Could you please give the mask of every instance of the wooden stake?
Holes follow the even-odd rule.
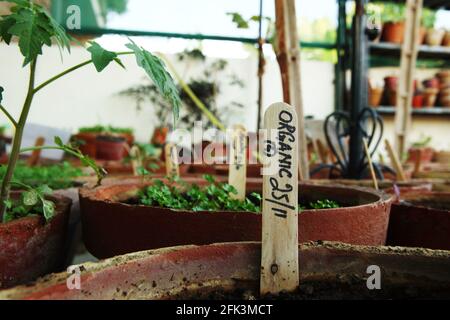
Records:
[[[389,156],[391,163],[391,164],[394,168],[397,174],[397,180],[402,182],[407,181],[403,168],[397,154],[394,150],[389,141],[386,138],[385,142],[385,146]]]
[[[284,103],[277,103],[270,106],[267,110],[264,117],[264,127],[266,135],[261,147],[263,151],[263,189],[262,212],[262,254],[260,291],[262,295],[270,293],[276,294],[282,291],[291,291],[296,289],[299,284],[298,239],[298,152],[297,117],[295,109]]]
[[[367,143],[367,140],[364,138],[363,140],[364,148],[370,171],[374,187],[377,190],[379,190],[378,184],[372,161],[371,158]]]
[[[138,169],[143,167],[141,153],[139,147],[135,145],[135,146],[132,147],[129,152],[131,159],[131,163],[134,177],[139,175]]]
[[[230,194],[230,198],[241,200],[241,201],[245,200],[246,194],[246,182],[247,160],[247,132],[244,126],[240,125],[235,125],[231,136],[230,151],[229,156],[230,154],[229,174],[228,183],[232,186],[237,190],[237,194]]]
[[[284,101],[295,107],[298,118],[298,135],[299,147],[298,154],[299,160],[300,180],[309,180],[309,171],[307,142],[305,130],[302,93],[301,81],[300,50],[300,43],[297,31],[297,25],[295,1],[291,0],[275,0],[275,6],[276,16],[277,48],[276,53],[282,80]]]
[[[38,149],[37,150],[33,150],[31,155],[30,156],[26,161],[28,166],[35,166],[39,163],[40,157],[42,150]],[[41,136],[39,136],[35,141],[34,147],[39,147],[43,146],[45,142],[45,138]]]
[[[406,142],[412,119],[412,102],[414,91],[413,84],[419,45],[420,22],[421,18],[423,0],[406,0],[406,13],[404,38],[401,50],[400,69],[400,74],[397,92],[397,105],[395,115],[395,147],[398,154],[403,154],[406,149]]]
[[[172,177],[179,176],[178,151],[176,145],[172,143],[167,143],[165,146],[165,158],[166,174],[168,177]]]

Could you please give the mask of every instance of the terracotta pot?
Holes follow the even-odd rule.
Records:
[[[427,29],[425,27],[421,26],[419,30],[418,44],[420,45],[424,44],[427,32]]]
[[[370,88],[369,91],[369,105],[373,107],[375,107],[379,106],[382,98],[383,92],[383,90],[384,89],[375,87],[376,88]]]
[[[422,108],[423,104],[424,96],[421,94],[417,94],[413,96],[412,104],[413,108]]]
[[[415,192],[422,191],[431,191],[433,186],[432,182],[428,181],[420,180],[412,180],[405,182],[384,180],[382,181],[378,181],[378,185],[380,189],[390,194],[395,194],[394,186],[396,186],[401,195],[405,193]],[[361,180],[339,179],[334,180],[310,180],[307,182],[319,185],[333,185],[337,184],[341,185],[356,186],[371,188],[373,187],[373,180]]]
[[[423,106],[426,107],[431,107],[435,106],[437,97],[439,90],[435,88],[427,88],[424,90],[423,97],[424,95],[423,102]]]
[[[423,192],[417,193],[408,193],[403,198],[403,202],[393,205],[390,219],[389,228],[388,244],[412,247],[422,247],[434,249],[439,249],[450,250],[450,193]]]
[[[404,21],[400,21],[402,22],[387,22],[383,24],[383,28],[382,32],[381,41],[395,43],[400,44],[403,42],[405,25],[404,26]]]
[[[246,174],[247,177],[252,177],[256,178],[261,177],[261,173],[262,165],[260,164],[247,164]],[[228,164],[224,164],[222,165],[215,165],[215,173],[218,175],[224,176],[228,176],[229,172],[229,166]]]
[[[94,159],[96,158],[96,153],[97,147],[96,143],[97,133],[79,133],[73,136],[73,138],[78,141],[82,142],[79,147],[80,151],[84,154]]]
[[[102,160],[114,161],[118,161],[123,160],[126,141],[123,137],[111,136],[98,136],[96,140],[97,148],[97,159]]]
[[[431,78],[423,81],[422,83],[425,88],[434,88],[439,89],[440,85],[440,82],[438,78]]]
[[[397,105],[397,92],[395,91],[389,91],[387,95],[388,99],[388,103],[390,107],[391,106],[396,107]]]
[[[128,199],[136,192],[147,185],[138,179],[112,181],[107,185],[95,188],[84,188],[80,190],[80,201],[82,213],[83,235],[86,246],[91,253],[100,258],[147,249],[189,244],[208,244],[216,242],[251,241],[261,239],[261,214],[245,212],[193,212],[126,204],[119,201]],[[390,204],[393,198],[371,190],[339,186],[316,186],[308,184],[300,185],[302,203],[327,198],[346,206],[342,208],[322,210],[307,210],[299,214],[299,241],[320,240],[340,241],[355,244],[378,245],[384,244],[388,221]],[[256,191],[261,192],[261,180],[247,187],[248,192]]]
[[[169,130],[169,128],[167,127],[158,127],[154,129],[153,135],[151,141],[152,144],[159,146],[163,146],[166,142],[167,137]]]
[[[446,31],[446,32],[443,39],[442,45],[446,47],[449,47],[450,45],[450,31]]]
[[[446,89],[442,89],[439,96],[439,105],[443,107],[450,107],[450,88],[444,88]]]
[[[445,33],[445,30],[441,29],[428,29],[427,32],[426,36],[425,41],[426,44],[432,46],[439,46],[442,44]]]
[[[55,217],[46,223],[43,217],[39,216],[31,216],[19,219],[6,223],[0,223],[0,288],[5,288],[20,284],[26,283],[51,272],[59,271],[65,261],[65,245],[67,228],[71,204],[71,199],[56,195],[48,198],[56,203],[56,213]],[[16,192],[14,194],[17,198],[20,194]]]
[[[432,148],[427,147],[423,148],[410,148],[408,151],[408,162],[415,163],[419,157],[421,158],[421,162],[422,164],[429,163],[433,160],[434,154],[434,149]]]
[[[168,248],[129,254],[96,263],[88,263],[78,266],[81,277],[82,290],[70,290],[66,284],[67,273],[50,275],[29,286],[23,286],[0,292],[0,299],[55,300],[103,300],[132,299],[143,300],[180,299],[184,300],[197,299],[230,299],[241,300],[253,297],[258,298],[260,277],[261,247],[258,242],[216,244],[204,246],[189,246]],[[299,244],[300,278],[299,294],[290,298],[305,299],[417,299],[450,298],[450,253],[446,251],[438,251],[403,248],[354,246],[329,242]],[[367,290],[367,267],[370,265],[382,266],[382,290]]]
[[[398,77],[394,76],[389,76],[384,78],[385,90],[390,91],[397,91],[398,85]]]
[[[450,151],[437,151],[439,152],[435,152],[435,158],[436,162],[444,164],[446,164],[450,165]]]

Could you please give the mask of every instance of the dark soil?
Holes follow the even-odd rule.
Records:
[[[446,288],[438,285],[433,285],[426,289],[422,286],[408,285],[384,285],[388,288],[383,288],[383,282],[380,290],[369,290],[366,286],[366,280],[354,278],[344,282],[338,281],[304,281],[296,291],[288,293],[285,292],[278,295],[268,295],[261,297],[255,288],[245,287],[241,287],[233,291],[221,290],[217,290],[205,292],[199,292],[186,294],[181,294],[175,297],[177,299],[200,300],[204,299],[215,300],[402,300],[407,299],[409,300],[450,299],[450,288]]]

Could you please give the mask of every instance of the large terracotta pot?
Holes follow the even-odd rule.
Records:
[[[400,44],[403,42],[405,25],[404,21],[400,21],[402,22],[388,22],[384,23],[381,37],[381,41],[395,43]]]
[[[99,258],[104,258],[141,250],[188,244],[208,244],[216,242],[255,241],[261,240],[261,214],[246,212],[194,212],[122,203],[151,182],[143,183],[141,179],[131,179],[129,180],[110,180],[107,185],[94,188],[87,187],[80,190],[80,202],[82,214],[83,234],[85,245],[92,254]],[[320,240],[340,241],[353,244],[374,245],[381,245],[385,243],[390,207],[393,197],[375,191],[353,187],[335,186],[316,186],[309,184],[300,184],[300,201],[305,202],[326,199],[334,200],[346,207],[335,209],[301,211],[299,215],[299,241]],[[261,192],[261,180],[256,180],[246,186],[248,192],[256,191]]]
[[[450,193],[438,192],[416,192],[407,194],[402,197],[403,201],[392,206],[389,227],[388,244],[412,247],[422,247],[434,249],[441,249],[450,250]]]
[[[261,247],[259,243],[248,242],[193,246],[176,247],[128,254],[96,263],[87,263],[79,266],[81,290],[69,289],[66,284],[68,273],[53,274],[31,285],[18,287],[0,292],[0,299],[57,300],[95,299],[99,300],[136,299],[184,299],[247,299],[258,298],[261,255]],[[339,243],[326,242],[312,243],[299,244],[300,278],[300,285],[297,296],[284,296],[279,298],[310,299],[375,299],[450,298],[450,252],[404,248],[352,246]],[[367,268],[371,265],[381,266],[382,290],[369,290],[367,286]]]
[[[19,219],[6,223],[0,224],[0,288],[5,288],[20,284],[26,283],[46,274],[56,271],[63,266],[65,255],[64,251],[65,247],[66,234],[70,210],[71,202],[69,198],[56,195],[48,198],[56,203],[56,213],[55,217],[45,224],[44,217],[38,216],[31,216]]]

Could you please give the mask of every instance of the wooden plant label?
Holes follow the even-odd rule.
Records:
[[[172,143],[167,143],[165,147],[165,157],[166,175],[169,177],[179,176],[178,152],[176,145]]]
[[[407,180],[402,166],[398,156],[391,145],[387,139],[386,138],[385,143],[386,149],[388,153],[391,163],[393,166],[397,174],[397,179],[400,181],[405,181]]]
[[[241,200],[245,200],[246,192],[246,187],[247,155],[246,157],[247,149],[247,132],[245,128],[241,125],[236,125],[233,129],[231,136],[231,140],[229,152],[229,172],[228,183],[233,186],[237,190],[237,194],[230,194],[230,198]]]
[[[263,154],[263,166],[262,239],[262,254],[260,291],[262,295],[270,293],[276,294],[282,291],[291,291],[296,289],[299,284],[298,245],[298,151],[297,116],[294,108],[284,103],[275,103],[269,107],[265,113],[264,122],[265,136],[261,146]]]
[[[33,150],[31,155],[30,156],[27,160],[27,165],[30,166],[35,166],[39,163],[42,150],[40,149],[36,149],[38,150]],[[41,147],[43,146],[45,142],[45,138],[41,136],[39,136],[35,141],[34,147]]]
[[[129,153],[131,157],[131,163],[134,177],[139,175],[138,169],[143,167],[141,154],[138,146],[134,146],[130,149]]]

